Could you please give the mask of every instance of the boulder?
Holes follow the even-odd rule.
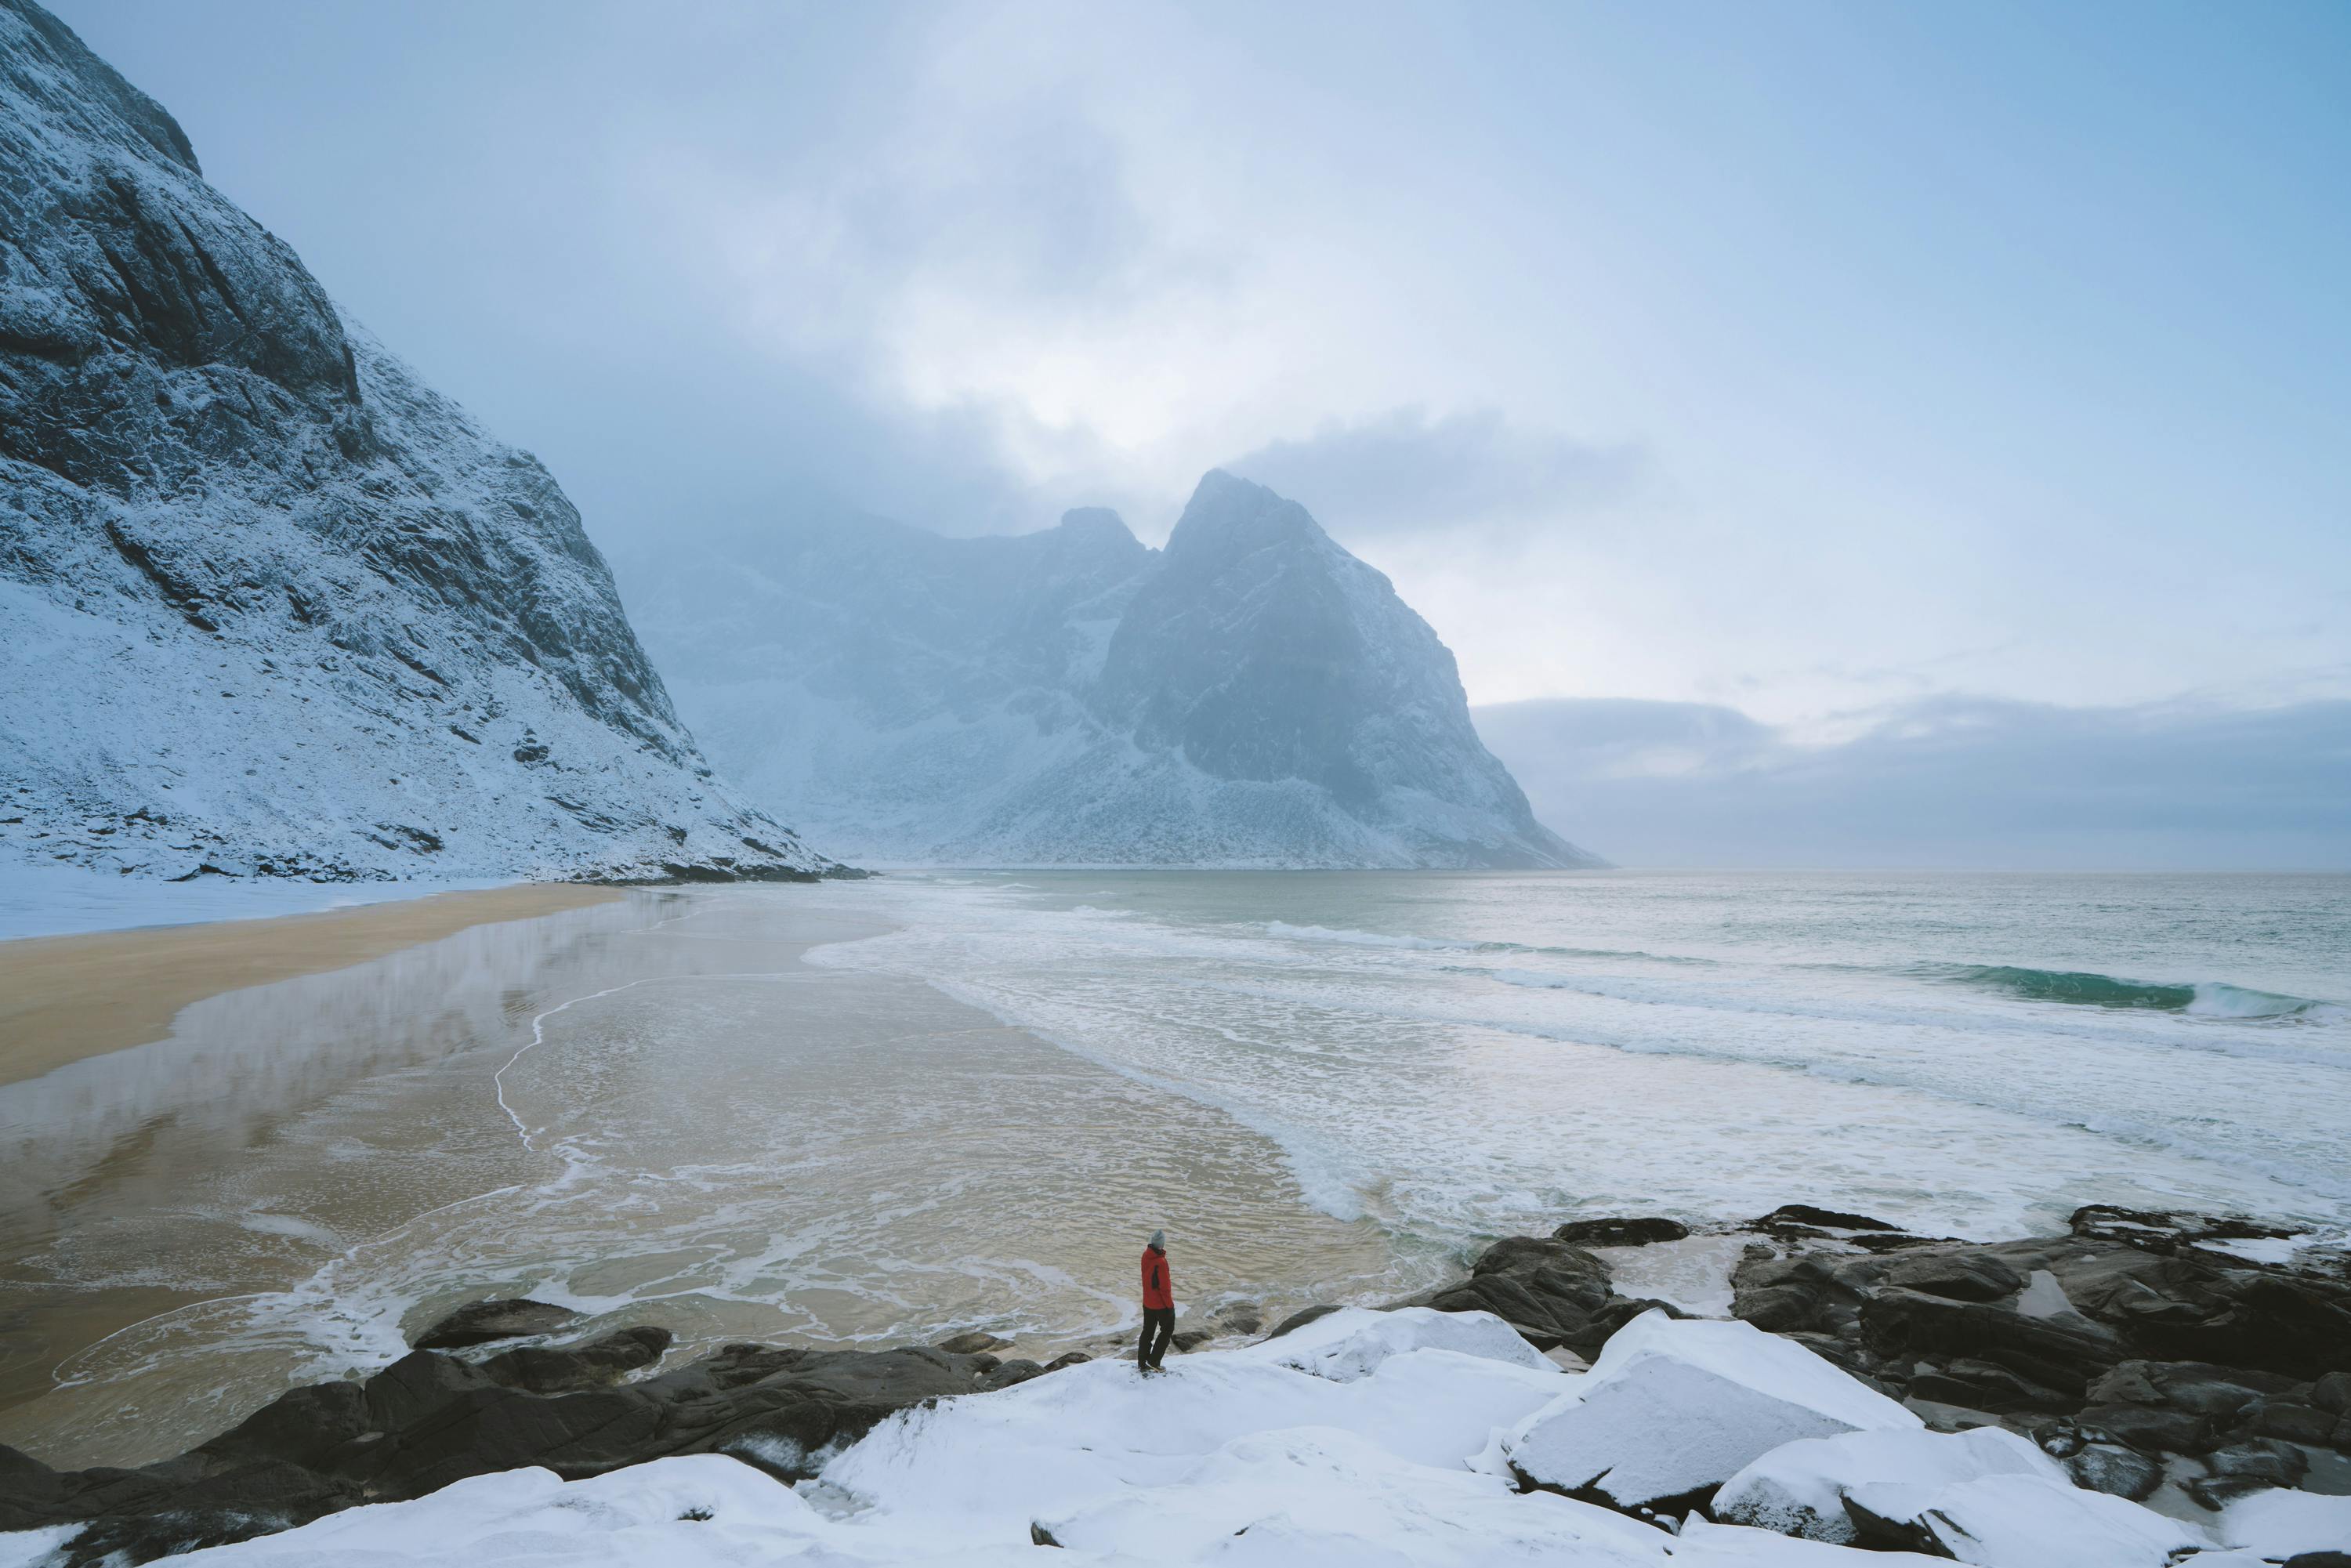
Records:
[[[1501,1451],[1524,1482],[1624,1508],[1674,1511],[1697,1505],[1740,1469],[1783,1443],[1858,1430],[1917,1431],[1923,1426],[1917,1416],[1801,1347],[1740,1322],[1673,1319],[1656,1312],[1636,1319],[1611,1338],[1588,1375],[1505,1437]]]
[[[2227,1545],[2255,1551],[2270,1560],[2302,1561],[2296,1554],[2351,1552],[2351,1498],[2296,1491],[2267,1490],[2229,1503],[2214,1531]]]
[[[1793,1226],[1878,1232],[1897,1232],[1899,1227],[1866,1216],[1833,1210],[1801,1203],[1785,1204],[1750,1223],[1750,1228],[1765,1231]]]
[[[57,1470],[0,1448],[0,1531],[87,1523],[62,1552],[62,1568],[133,1562],[282,1530],[356,1503],[403,1500],[486,1472],[540,1467],[572,1480],[672,1454],[721,1451],[789,1481],[808,1478],[830,1448],[855,1440],[893,1411],[924,1400],[973,1391],[1018,1364],[926,1349],[834,1353],[736,1343],[675,1371],[620,1386],[584,1386],[655,1360],[669,1341],[665,1330],[640,1327],[571,1347],[523,1347],[475,1365],[436,1351],[415,1351],[364,1382],[335,1382],[293,1389],[223,1435],[179,1457],[138,1469]]]
[[[1433,1308],[1407,1308],[1381,1312],[1352,1308],[1332,1313],[1282,1338],[1251,1348],[1244,1354],[1336,1382],[1352,1382],[1369,1375],[1390,1356],[1421,1349],[1437,1349],[1546,1372],[1555,1370],[1552,1363],[1499,1318],[1485,1312],[1451,1312]]]
[[[2223,1421],[2234,1420],[2245,1407],[2263,1396],[2289,1394],[2302,1385],[2281,1375],[2215,1365],[2210,1363],[2134,1360],[2119,1364],[2095,1380],[2087,1389],[2087,1398],[2099,1403],[2124,1403],[2176,1407]]]
[[[1505,1320],[1539,1350],[1566,1344],[1589,1356],[1597,1347],[1592,1315],[1608,1304],[1614,1296],[1608,1265],[1588,1251],[1562,1241],[1532,1238],[1510,1238],[1493,1244],[1475,1262],[1470,1279],[1429,1295],[1425,1304],[1443,1312],[1488,1312]]]
[[[1263,1312],[1259,1304],[1251,1302],[1235,1302],[1219,1308],[1210,1314],[1210,1321],[1217,1324],[1220,1333],[1252,1337],[1261,1332],[1264,1324]]]
[[[1710,1510],[1717,1519],[1823,1542],[1850,1545],[1860,1532],[1844,1502],[1848,1494],[1858,1486],[1896,1484],[1928,1489],[1994,1474],[2022,1474],[2063,1481],[2066,1472],[2026,1439],[1993,1427],[1955,1434],[1873,1429],[1791,1442],[1761,1456],[1723,1483]]]
[[[1287,1335],[1332,1313],[1343,1310],[1336,1304],[1321,1303],[1302,1309],[1281,1321],[1268,1335],[1268,1339],[1276,1339]]]
[[[1844,1500],[1865,1544],[1904,1547],[1989,1568],[2164,1568],[2177,1554],[2210,1544],[2202,1531],[2119,1497],[2085,1490],[2044,1474],[2000,1473],[1934,1486],[1880,1483],[1854,1487]]]
[[[463,1348],[507,1339],[535,1336],[559,1332],[579,1321],[580,1314],[570,1309],[524,1298],[477,1301],[460,1308],[440,1320],[411,1343],[415,1350],[444,1350]]]
[[[2084,1488],[2142,1502],[2158,1490],[2166,1476],[2161,1464],[2127,1448],[2101,1443],[2085,1445],[2066,1458],[2064,1467],[2075,1484]]]
[[[641,1325],[621,1330],[578,1345],[555,1347],[522,1347],[498,1354],[481,1364],[483,1372],[500,1385],[540,1394],[570,1392],[614,1384],[625,1374],[654,1364],[668,1349],[674,1336],[666,1328]]]
[[[977,1354],[996,1350],[1011,1343],[986,1331],[973,1330],[961,1333],[939,1343],[936,1348],[950,1354]]]
[[[2220,1509],[2237,1499],[2262,1490],[2294,1487],[2308,1471],[2309,1458],[2293,1445],[2274,1439],[2258,1438],[2233,1443],[2215,1449],[2203,1457],[2208,1474],[2189,1483],[2189,1493],[2209,1508]]]
[[[2075,1418],[2081,1425],[2146,1454],[2196,1454],[2210,1447],[2210,1425],[2209,1419],[2191,1411],[2132,1405],[2103,1404],[2084,1406]]]
[[[1554,1229],[1553,1239],[1581,1247],[1619,1247],[1636,1246],[1685,1239],[1690,1233],[1686,1224],[1662,1217],[1588,1218],[1564,1223]]]
[[[1962,1301],[1984,1302],[1996,1301],[2023,1290],[2025,1279],[1999,1257],[1982,1250],[1908,1252],[1892,1263],[1882,1277],[1886,1284]]]

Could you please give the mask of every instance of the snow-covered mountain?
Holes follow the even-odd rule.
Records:
[[[535,458],[499,443],[343,315],[289,249],[206,183],[180,126],[29,0],[0,0],[0,852],[169,878],[218,872],[318,876],[800,876],[831,865],[712,776],[626,621],[608,571],[569,501]]]
[[[1017,538],[950,538],[872,517],[829,516],[766,522],[734,538],[621,563],[638,622],[712,757],[758,798],[850,857],[885,863],[1338,866],[1573,866],[1597,862],[1535,821],[1517,784],[1476,737],[1451,654],[1381,574],[1338,546],[1300,506],[1218,470],[1203,479],[1164,550],[1146,549],[1112,512],[1071,511],[1056,528]]]

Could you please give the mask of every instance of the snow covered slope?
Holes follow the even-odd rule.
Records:
[[[852,858],[894,863],[1331,866],[1569,866],[1598,863],[1536,822],[1514,780],[1476,737],[1451,654],[1382,575],[1334,543],[1301,507],[1219,470],[1204,477],[1163,552],[1147,549],[1109,511],[1071,511],[1056,528],[1017,538],[950,538],[870,517],[789,519],[693,550],[622,564],[639,623],[715,758],[759,799]]]
[[[209,186],[175,121],[28,0],[0,0],[0,853],[175,879],[205,871],[334,878],[803,875],[830,865],[712,777],[628,624],[606,568],[556,483],[528,455],[501,444],[343,316],[289,249]]]

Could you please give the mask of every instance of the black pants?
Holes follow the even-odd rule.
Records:
[[[1138,1363],[1144,1369],[1157,1369],[1174,1333],[1175,1310],[1171,1308],[1144,1308],[1138,1346]]]

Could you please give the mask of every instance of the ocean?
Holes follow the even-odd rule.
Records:
[[[1165,1228],[1186,1311],[1392,1300],[1454,1274],[1485,1240],[1606,1213],[1741,1220],[1794,1200],[1865,1212],[1925,1232],[1989,1239],[2048,1231],[2088,1201],[2232,1211],[2335,1228],[2351,1221],[2351,876],[1669,873],[1025,873],[898,874],[860,883],[636,892],[618,903],[472,930],[348,969],[226,994],[186,1009],[167,1039],[0,1088],[0,1439],[61,1464],[152,1460],[214,1433],[292,1384],[385,1365],[436,1314],[480,1296],[527,1295],[571,1305],[603,1325],[654,1322],[679,1333],[678,1357],[740,1338],[824,1344],[919,1343],[983,1327],[1027,1354],[1108,1350],[1132,1331],[1140,1239]],[[1706,1277],[1635,1286],[1719,1312],[1730,1246]]]

